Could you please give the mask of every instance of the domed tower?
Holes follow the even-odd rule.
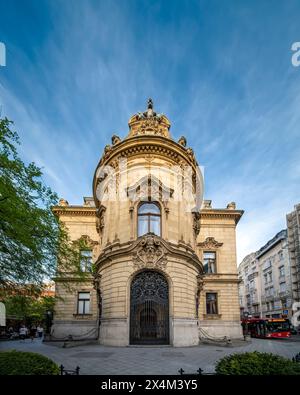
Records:
[[[170,123],[167,117],[154,111],[152,100],[148,99],[148,109],[129,118],[129,135],[122,142],[117,136],[113,136],[111,146],[106,146],[102,157],[96,169],[93,182],[93,192],[97,213],[97,224],[101,251],[96,263],[99,276],[102,301],[101,328],[100,341],[104,344],[120,344],[118,345],[153,343],[184,345],[198,344],[198,332],[195,302],[199,283],[203,270],[201,262],[195,252],[197,232],[195,221],[199,216],[202,192],[202,177],[192,150],[185,147],[186,143],[183,137],[178,144],[170,138]]]
[[[57,292],[63,294],[65,302],[58,302],[53,329],[57,335],[70,333],[83,336],[84,329],[94,328],[101,344],[124,346],[131,344],[170,344],[176,346],[191,346],[199,343],[199,335],[241,337],[239,314],[235,242],[235,227],[242,214],[232,202],[224,209],[212,209],[210,200],[202,202],[203,190],[203,179],[192,149],[188,147],[184,136],[177,142],[170,137],[170,121],[165,115],[156,113],[150,98],[146,111],[132,116],[129,121],[129,134],[122,141],[117,135],[113,135],[111,145],[106,145],[103,154],[95,171],[93,181],[93,198],[86,198],[84,206],[75,210],[75,206],[59,206],[53,209],[67,225],[73,239],[88,237],[94,265],[94,277],[84,283],[78,282],[76,293],[71,294],[61,290],[61,284],[57,281]],[[74,310],[73,317],[63,313],[63,309]],[[78,215],[74,221],[74,211]]]

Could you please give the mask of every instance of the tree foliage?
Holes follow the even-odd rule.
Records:
[[[8,296],[4,301],[6,309],[7,318],[13,317],[19,320],[34,322],[43,322],[45,319],[45,315],[47,311],[53,312],[55,303],[55,297],[49,296],[42,296],[38,297],[31,295],[22,295],[18,294],[13,296]]]
[[[275,354],[267,353],[262,353],[255,351],[256,352],[239,353],[227,356],[218,361],[215,371],[217,375],[300,375],[300,364]]]
[[[13,350],[12,351],[0,352],[0,375],[59,375],[59,369],[58,365],[48,358],[40,354],[29,352],[24,352]]]
[[[0,285],[1,289],[12,289],[16,292],[16,285],[20,287],[27,286],[33,286],[39,291],[42,287],[45,279],[55,276],[62,276],[67,272],[73,271],[79,275],[79,248],[70,242],[67,231],[52,212],[51,207],[57,204],[58,196],[43,182],[41,169],[33,163],[26,164],[20,159],[16,146],[20,143],[17,133],[11,130],[12,122],[5,118],[0,120]]]

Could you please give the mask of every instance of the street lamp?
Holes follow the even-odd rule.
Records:
[[[48,310],[46,313],[46,334],[50,335],[50,331],[52,323],[52,311]]]

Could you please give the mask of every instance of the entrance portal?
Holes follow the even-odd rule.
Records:
[[[169,344],[169,295],[168,284],[163,275],[155,271],[148,270],[140,273],[134,278],[131,285],[130,316],[130,344]]]

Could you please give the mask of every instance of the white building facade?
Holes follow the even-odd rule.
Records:
[[[277,234],[255,253],[250,254],[243,259],[238,269],[240,282],[239,287],[239,292],[241,312],[241,317],[247,313],[254,318],[291,318],[292,314],[293,295],[292,290],[292,275],[288,249],[287,230],[283,230]]]

